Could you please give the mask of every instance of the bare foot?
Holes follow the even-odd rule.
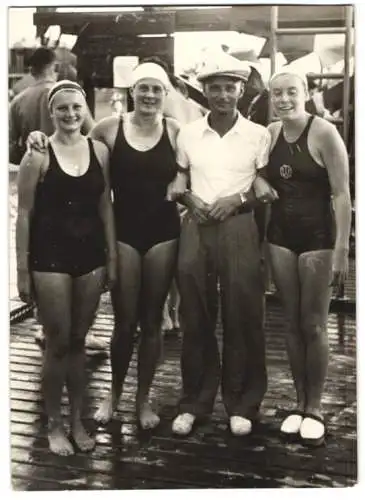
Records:
[[[80,421],[75,424],[74,425],[72,429],[72,434],[76,444],[78,448],[82,451],[90,451],[94,448],[95,444],[95,439],[89,436],[86,431],[81,421]]]
[[[147,430],[154,429],[159,424],[160,420],[159,416],[155,413],[153,412],[151,407],[148,403],[144,403],[139,409],[138,414],[138,416],[142,429]]]
[[[65,432],[62,426],[58,426],[48,431],[48,438],[50,450],[54,453],[58,455],[64,456],[68,456],[74,454],[74,450],[70,442],[66,436]]]
[[[113,404],[112,398],[111,396],[107,396],[102,402],[100,406],[96,412],[94,416],[94,419],[98,422],[105,425],[106,424],[111,420],[116,405]]]

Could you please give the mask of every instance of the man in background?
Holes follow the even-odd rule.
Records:
[[[34,52],[30,58],[29,63],[31,69],[30,74],[33,79],[30,83],[28,87],[21,91],[11,102],[9,113],[9,154],[11,163],[19,164],[22,157],[26,150],[26,140],[30,132],[36,130],[40,130],[48,135],[52,135],[54,129],[48,108],[47,96],[50,89],[57,80],[56,63],[56,56],[53,50],[47,48],[41,47]]]

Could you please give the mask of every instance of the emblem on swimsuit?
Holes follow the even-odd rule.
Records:
[[[293,174],[292,166],[284,164],[280,167],[280,174],[282,178],[287,179],[291,178]]]

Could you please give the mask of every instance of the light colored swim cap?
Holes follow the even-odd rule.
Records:
[[[146,62],[139,65],[133,70],[131,78],[131,86],[133,86],[139,81],[145,78],[152,78],[157,80],[161,82],[163,86],[167,89],[170,87],[170,81],[168,76],[164,69],[159,65],[155,63],[150,62]]]
[[[282,67],[280,70],[272,75],[269,81],[269,88],[271,88],[272,84],[272,83],[277,77],[287,75],[295,76],[299,78],[302,82],[307,93],[308,91],[308,84],[307,77],[305,73],[302,73],[289,67]]]

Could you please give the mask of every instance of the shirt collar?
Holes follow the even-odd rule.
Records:
[[[232,128],[225,134],[225,136],[235,134],[242,135],[246,133],[246,120],[239,111],[238,116],[236,121]],[[210,112],[203,117],[201,124],[202,122],[201,132],[202,136],[206,133],[212,133],[216,134],[217,132],[211,128],[208,121],[208,117],[210,116]]]

